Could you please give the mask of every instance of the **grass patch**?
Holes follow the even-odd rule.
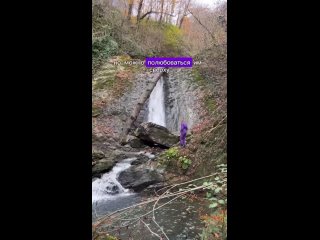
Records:
[[[204,85],[205,83],[205,82],[199,71],[195,66],[193,69],[192,67],[192,72],[193,78],[198,85]]]
[[[100,113],[101,115],[103,111],[101,107],[93,106],[92,107],[92,117],[96,117],[100,115]]]
[[[216,104],[213,98],[207,97],[205,100],[205,105],[207,108],[209,112],[213,112],[215,110],[216,106]]]

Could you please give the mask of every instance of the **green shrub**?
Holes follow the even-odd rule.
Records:
[[[192,161],[184,156],[182,157],[183,156],[179,157],[179,159],[182,165],[181,166],[182,169],[184,170],[188,169],[192,162]]]
[[[183,34],[182,36],[182,31],[177,27],[173,25],[165,25],[164,29],[165,41],[165,45],[169,47],[175,48],[179,48],[179,47],[182,42]]]
[[[161,165],[171,166],[173,167],[177,167],[183,170],[187,170],[192,163],[192,161],[185,156],[180,156],[178,147],[172,147],[164,152],[162,156],[160,157],[159,161]]]
[[[174,164],[178,158],[179,156],[179,151],[177,147],[172,147],[162,153],[159,159],[159,164],[165,166],[173,166],[176,164]]]
[[[179,154],[178,149],[177,147],[173,147],[169,149],[165,152],[165,155],[167,159],[172,159],[178,157]]]
[[[92,64],[93,74],[98,68],[104,61],[104,60],[109,58],[110,56],[115,55],[119,52],[119,48],[118,43],[108,36],[101,40],[94,41],[92,45]]]
[[[95,41],[92,45],[92,52],[93,58],[101,58],[106,59],[111,56],[117,54],[118,50],[118,44],[114,40],[109,37],[107,37],[102,40]]]

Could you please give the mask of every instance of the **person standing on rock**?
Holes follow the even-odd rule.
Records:
[[[186,123],[185,123],[183,119],[181,123],[180,134],[180,146],[185,147],[186,147],[186,137],[188,128]]]

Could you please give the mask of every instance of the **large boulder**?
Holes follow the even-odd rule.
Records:
[[[126,139],[126,143],[127,143],[133,148],[142,148],[146,146],[141,142],[141,140],[140,139],[136,137],[131,135],[127,135]]]
[[[103,158],[105,159],[101,159],[98,161],[96,163],[92,168],[92,177],[101,177],[102,174],[111,170],[112,168],[116,163],[116,162],[110,159],[109,159]]]
[[[162,126],[149,122],[145,123],[143,123],[134,131],[134,135],[142,140],[146,142],[159,144],[160,145],[166,147],[170,147],[177,143],[179,140],[179,136],[176,135],[172,133],[166,128]]]
[[[123,187],[132,189],[135,191],[139,192],[143,190],[145,188],[151,185],[164,181],[164,177],[159,173],[155,170],[148,169],[135,166],[134,166],[120,173],[118,180],[121,184]]]
[[[145,157],[142,155],[137,157],[136,153],[132,152],[125,152],[117,150],[109,150],[108,152],[104,152],[95,148],[92,151],[92,177],[101,177],[101,175],[107,172],[109,172],[116,163],[125,159],[135,157],[139,160],[136,164],[144,163],[143,159],[139,159]]]
[[[132,160],[131,165],[139,165],[144,164],[149,161],[149,157],[145,155],[140,154],[142,155],[137,155],[136,158],[137,159],[133,161]]]
[[[98,150],[92,150],[92,161],[95,161],[103,159],[105,156],[105,155],[102,151]]]
[[[92,151],[92,177],[101,177],[102,174],[107,172],[111,170],[114,165],[119,161],[123,159],[128,158],[123,154],[119,151],[113,150],[115,151],[110,150],[107,152],[102,151],[100,147],[98,150],[95,146]]]

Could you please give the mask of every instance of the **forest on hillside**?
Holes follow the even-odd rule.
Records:
[[[212,9],[190,0],[116,0],[112,1],[106,0],[93,0],[93,10],[93,53],[94,67],[102,59],[108,58],[109,56],[121,53],[125,53],[135,57],[156,56],[174,56],[178,54],[189,55],[193,56],[202,51],[216,45],[222,46],[226,47],[227,21],[227,7],[226,2],[222,1],[216,8]]]

